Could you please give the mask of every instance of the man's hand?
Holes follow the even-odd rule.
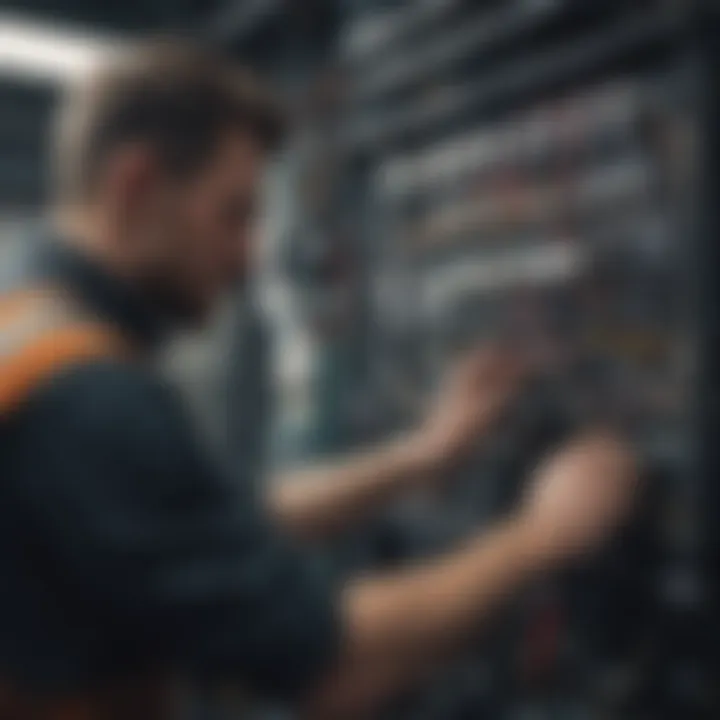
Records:
[[[535,480],[523,506],[513,516],[480,534],[459,551],[410,569],[381,577],[365,577],[345,588],[343,609],[347,624],[345,654],[309,702],[304,717],[323,720],[353,717],[360,711],[363,717],[373,717],[378,705],[396,693],[424,681],[428,673],[465,646],[483,620],[530,581],[597,550],[629,516],[637,488],[637,476],[632,456],[619,440],[598,433],[575,440],[536,470]]]
[[[484,348],[474,351],[460,360],[452,369],[442,384],[436,401],[427,419],[416,436],[416,441],[430,462],[440,464],[457,460],[475,447],[478,441],[500,417],[520,391],[524,377],[524,367],[517,357],[494,348]]]
[[[563,562],[596,551],[627,518],[633,508],[639,484],[637,471],[631,454],[614,438],[594,435],[579,440],[551,458],[539,467],[521,512],[521,522],[529,536],[528,545],[543,563]]]
[[[516,359],[497,350],[486,349],[474,352],[462,360],[447,377],[432,411],[420,429],[403,438],[384,446],[338,462],[296,473],[290,478],[282,478],[270,491],[270,506],[283,526],[298,536],[315,539],[326,538],[359,522],[371,512],[396,497],[399,493],[444,476],[447,466],[472,449],[510,403],[520,387],[523,374],[521,365]]]

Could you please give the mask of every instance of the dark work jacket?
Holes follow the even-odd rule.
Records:
[[[101,357],[63,367],[32,390],[19,408],[0,420],[0,717],[6,717],[3,701],[14,715],[45,717],[37,708],[57,708],[90,697],[106,698],[111,689],[133,686],[135,695],[160,680],[183,676],[236,683],[261,696],[290,700],[308,689],[332,660],[339,638],[332,591],[320,569],[269,523],[253,491],[228,476],[201,447],[182,401],[173,389],[165,385],[147,362],[118,357]],[[29,269],[27,285],[50,282],[69,291],[97,318],[120,331],[133,346],[148,350],[161,339],[163,325],[143,298],[85,258],[55,241],[42,245]],[[150,704],[129,711],[110,701],[121,717],[157,717]],[[80,702],[85,718],[106,717],[106,710],[94,712]]]

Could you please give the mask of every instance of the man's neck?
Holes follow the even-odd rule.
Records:
[[[153,346],[166,337],[171,325],[161,303],[148,291],[142,261],[129,255],[132,245],[121,237],[105,231],[102,222],[95,222],[92,213],[64,210],[54,212],[50,219],[54,232],[55,241],[70,251],[67,256],[76,273],[79,267],[84,278],[83,284],[93,297],[92,302],[100,304],[113,315],[122,315],[121,324],[129,324],[132,332],[142,336],[142,342]]]

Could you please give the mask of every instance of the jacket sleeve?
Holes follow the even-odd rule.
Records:
[[[178,398],[149,374],[113,362],[77,369],[58,378],[29,403],[18,423],[25,430],[17,434],[17,454],[30,469],[20,491],[66,578],[98,607],[104,633],[115,627],[140,656],[218,681],[239,681],[257,694],[287,700],[309,690],[332,660],[340,638],[330,582],[317,564],[271,525],[254,494],[226,477],[206,456]]]

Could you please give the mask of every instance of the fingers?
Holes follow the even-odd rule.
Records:
[[[507,387],[519,382],[527,371],[526,364],[519,354],[497,344],[490,346],[482,346],[474,349],[462,358],[458,364],[456,374],[457,380],[477,389],[488,389],[496,385]]]

